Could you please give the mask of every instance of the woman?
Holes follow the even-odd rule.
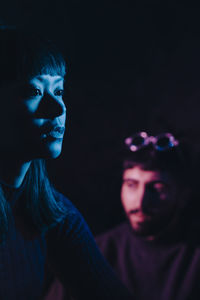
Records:
[[[0,108],[1,149],[0,164],[0,236],[1,240],[0,249],[0,299],[30,299],[43,299],[54,277],[58,278],[75,299],[129,299],[129,294],[114,276],[111,270],[100,254],[89,230],[81,215],[70,201],[53,189],[46,174],[44,163],[44,159],[55,158],[60,155],[65,128],[66,108],[63,100],[64,80],[66,67],[64,60],[55,47],[49,42],[45,42],[35,37],[17,33],[15,30],[1,29],[0,34],[1,49],[0,58],[0,93],[1,97]]]

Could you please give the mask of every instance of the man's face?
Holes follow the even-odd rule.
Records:
[[[134,232],[140,235],[147,236],[153,236],[161,230],[162,230],[164,224],[166,225],[173,216],[177,202],[177,187],[175,182],[172,182],[172,178],[169,173],[165,172],[146,170],[144,170],[138,166],[125,170],[123,174],[123,180],[121,190],[121,199],[124,210]]]

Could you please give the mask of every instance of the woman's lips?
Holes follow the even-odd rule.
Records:
[[[51,128],[49,128],[49,129],[42,133],[42,138],[46,138],[50,137],[56,139],[63,139],[64,134],[65,130],[65,127],[63,126],[55,126]]]

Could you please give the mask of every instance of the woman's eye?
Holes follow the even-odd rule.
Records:
[[[26,86],[22,91],[23,98],[25,98],[26,99],[35,97],[40,96],[42,95],[42,91],[38,88],[29,86]]]
[[[31,88],[33,87],[29,88],[28,89],[26,92],[27,96],[33,97],[37,96],[41,96],[42,94],[41,90],[37,88]]]
[[[53,93],[57,96],[63,96],[64,94],[64,90],[62,89],[58,89],[60,90],[57,90]]]
[[[41,91],[40,90],[35,88],[35,89],[32,90],[32,95],[34,96],[38,96],[42,95]]]

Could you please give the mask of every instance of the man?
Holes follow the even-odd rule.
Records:
[[[126,139],[126,150],[123,163],[123,168],[121,192],[121,201],[127,221],[96,238],[97,243],[104,255],[123,282],[134,294],[136,300],[189,300],[200,299],[200,250],[197,226],[190,215],[188,200],[189,182],[192,175],[189,171],[189,165],[184,157],[182,145],[172,134],[166,133],[156,136],[150,136],[145,132],[141,132]]]

